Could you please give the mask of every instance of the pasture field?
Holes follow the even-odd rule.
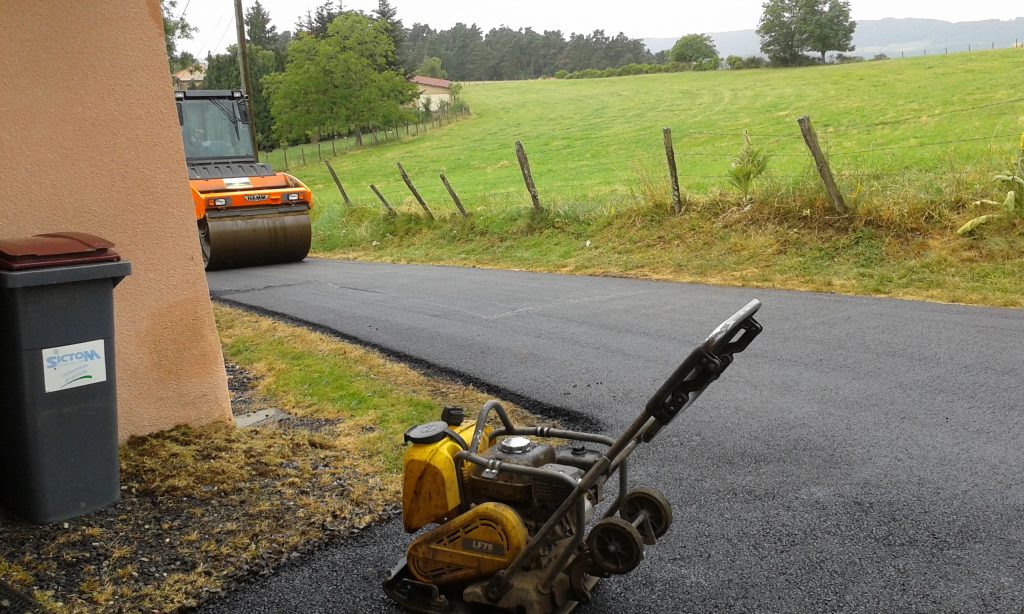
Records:
[[[999,209],[979,201],[1006,197],[992,179],[1020,149],[1024,119],[1024,49],[809,68],[685,73],[587,80],[510,82],[466,86],[464,94],[474,116],[420,136],[340,154],[332,161],[356,206],[345,208],[325,168],[317,162],[293,170],[318,196],[314,250],[323,255],[415,262],[435,262],[788,287],[1000,305],[1024,305],[1024,288],[1019,278],[1024,243],[1020,221],[1005,219],[984,227],[977,238],[956,238],[955,229],[970,218]],[[844,218],[833,215],[795,120],[810,115],[853,214]],[[768,173],[754,184],[753,204],[747,207],[725,178],[731,161],[742,147],[744,129],[769,158]],[[669,192],[661,128],[672,127],[686,210],[681,217],[668,214]],[[514,141],[524,142],[546,213],[533,216],[515,157]],[[429,224],[405,187],[394,165],[402,163],[439,219]],[[437,174],[444,172],[472,215],[459,221]],[[397,220],[386,219],[368,185],[374,183],[402,214]]]
[[[514,141],[523,140],[543,198],[560,203],[620,202],[595,196],[627,193],[641,171],[648,171],[661,184],[666,173],[661,128],[672,127],[683,186],[699,193],[726,186],[724,175],[743,143],[742,131],[748,128],[754,145],[770,155],[769,172],[782,181],[811,177],[812,164],[796,123],[798,116],[811,116],[847,195],[868,184],[881,188],[918,183],[924,196],[934,196],[941,178],[979,171],[986,177],[1014,151],[1024,126],[1024,49],[848,65],[772,70],[722,71],[566,81],[550,80],[469,85],[464,92],[475,116],[421,137],[351,152],[336,159],[335,167],[357,201],[376,206],[377,202],[366,186],[374,182],[385,195],[400,201],[409,195],[394,167],[399,160],[410,171],[424,197],[447,210],[450,203],[436,175],[444,171],[466,202],[492,201],[518,203],[526,197],[514,152]],[[298,175],[332,188],[321,165],[310,163],[311,169]],[[333,203],[333,190],[320,190],[321,198]],[[976,140],[944,145],[917,145],[966,139]]]

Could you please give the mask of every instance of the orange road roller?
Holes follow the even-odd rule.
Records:
[[[302,182],[287,173],[275,172],[269,164],[258,162],[253,145],[251,120],[243,92],[229,90],[191,90],[174,92],[184,147],[201,251],[206,269],[211,270],[301,261],[308,255],[311,242],[312,193]]]

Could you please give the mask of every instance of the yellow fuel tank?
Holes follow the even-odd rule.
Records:
[[[403,473],[403,524],[406,531],[412,533],[429,524],[443,522],[457,515],[460,500],[453,456],[463,449],[458,443],[444,433],[444,429],[450,429],[469,444],[476,425],[475,421],[466,421],[457,426],[449,426],[443,422],[429,423],[415,427],[406,433],[406,440],[413,442],[404,454]],[[486,427],[478,449],[481,453],[489,447],[491,428]],[[473,465],[466,463],[464,467],[464,477],[468,475]]]

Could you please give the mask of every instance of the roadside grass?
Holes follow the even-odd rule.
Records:
[[[706,209],[678,217],[667,213],[662,205],[641,205],[595,212],[566,208],[538,214],[525,210],[501,210],[473,215],[467,221],[450,214],[432,222],[414,214],[392,219],[366,209],[353,209],[334,221],[343,231],[319,241],[322,256],[400,263],[429,263],[655,279],[714,284],[858,294],[980,305],[1024,308],[1024,221],[1003,219],[992,223],[982,238],[956,237],[957,218],[969,219],[977,207],[971,204],[941,225],[942,232],[895,231],[883,224],[869,224],[862,220],[805,216],[798,200],[778,209],[759,204],[749,209],[691,202],[691,207]]]
[[[413,424],[437,420],[444,405],[462,406],[470,417],[491,397],[476,389],[426,375],[371,350],[340,341],[327,335],[223,306],[216,306],[215,311],[225,357],[252,372],[260,379],[256,390],[270,402],[299,418],[342,420],[340,440],[360,451],[360,457],[383,469],[385,476],[397,483],[404,451],[402,435]],[[514,418],[522,419],[528,415],[514,405],[508,404]]]
[[[464,93],[475,115],[424,136],[342,154],[333,163],[355,204],[346,208],[324,166],[311,165],[294,171],[316,194],[313,252],[321,256],[400,262],[457,264],[863,294],[998,306],[1024,306],[1021,271],[1024,235],[1019,219],[990,223],[970,237],[956,237],[956,229],[972,218],[995,211],[1006,195],[991,178],[1004,170],[1020,146],[1024,122],[1024,97],[1004,84],[1024,79],[1024,51],[1020,49],[838,66],[655,75],[590,80],[509,82],[467,86]],[[843,218],[834,213],[801,138],[795,119],[810,114],[852,212]],[[749,207],[723,175],[742,145],[744,128],[770,159],[767,174],[755,182]],[[683,215],[672,215],[661,135],[662,126],[672,126],[682,182]],[[516,139],[524,140],[545,212],[533,213],[512,148]],[[401,161],[438,219],[426,220],[394,168]],[[436,174],[446,172],[471,216],[460,220]],[[367,185],[375,183],[401,214],[396,220],[385,217]]]
[[[444,405],[461,405],[472,413],[490,397],[480,391],[419,373],[373,352],[317,333],[218,305],[215,311],[226,357],[255,376],[258,395],[270,406],[281,407],[294,417],[271,427],[237,429],[228,424],[178,428],[127,441],[121,448],[122,500],[107,510],[61,523],[37,527],[0,514],[0,578],[33,597],[51,612],[171,611],[197,605],[250,578],[267,573],[293,557],[335,541],[398,512],[403,432],[414,423],[436,419]]]

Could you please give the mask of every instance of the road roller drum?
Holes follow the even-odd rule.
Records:
[[[200,221],[200,241],[205,267],[210,270],[302,261],[309,252],[311,241],[311,221],[308,207],[288,207],[284,208],[241,208],[207,212],[206,221]]]

